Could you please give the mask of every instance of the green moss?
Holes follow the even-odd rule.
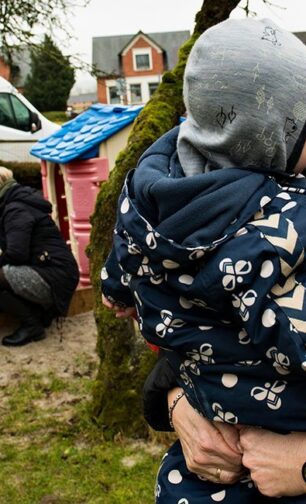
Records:
[[[180,53],[185,62],[180,61],[174,71],[166,73],[156,92],[135,121],[125,149],[119,153],[114,167],[107,182],[103,184],[97,199],[94,213],[91,219],[92,227],[91,239],[88,254],[90,258],[92,283],[96,294],[95,305],[95,314],[98,330],[98,350],[101,361],[93,395],[93,412],[98,424],[104,427],[105,435],[113,435],[118,431],[142,437],[148,433],[142,414],[142,388],[145,378],[152,367],[156,356],[137,340],[133,327],[129,322],[116,319],[101,306],[100,295],[100,271],[111,247],[117,202],[125,176],[129,170],[136,167],[139,157],[155,140],[178,123],[180,116],[185,112],[182,97],[182,78],[189,45]]]
[[[155,93],[158,98],[148,104],[135,122],[133,130],[128,140],[127,148],[122,151],[117,158],[115,167],[110,176],[109,181],[103,184],[97,199],[95,211],[91,219],[92,227],[91,243],[88,252],[91,263],[92,282],[96,293],[95,309],[98,331],[98,342],[97,346],[101,362],[93,397],[93,411],[98,424],[104,428],[105,436],[113,436],[119,431],[128,435],[143,436],[147,435],[148,431],[143,419],[141,393],[144,380],[152,366],[156,357],[143,345],[137,345],[133,326],[129,322],[115,319],[113,315],[101,307],[100,300],[100,269],[107,256],[111,246],[117,201],[124,178],[128,170],[135,167],[142,152],[147,148],[160,136],[177,122],[178,118],[177,96],[171,91],[167,89],[167,96],[172,98],[176,103],[175,108],[167,102],[160,102],[159,92]]]
[[[104,435],[106,439],[110,439],[118,433],[123,433],[128,436],[139,437],[143,438],[148,436],[148,429],[142,414],[142,396],[140,392],[145,379],[156,360],[156,355],[148,349],[143,349],[141,353],[136,357],[131,357],[127,351],[122,359],[122,353],[115,350],[106,353],[108,355],[114,353],[115,359],[104,359],[103,363],[100,367],[94,390],[94,416],[96,421],[104,430]],[[118,370],[114,376],[114,369]]]
[[[176,81],[175,77],[172,72],[165,72],[162,79],[162,82],[165,83],[171,84],[176,82]]]
[[[197,16],[194,34],[180,49],[178,63],[173,70],[165,73],[161,83],[134,123],[125,149],[120,152],[108,181],[103,184],[97,199],[94,213],[91,219],[92,227],[90,244],[88,251],[91,267],[91,278],[95,293],[95,313],[98,331],[98,348],[100,359],[100,365],[94,393],[94,414],[98,423],[112,434],[117,430],[138,435],[143,425],[140,401],[144,378],[151,367],[154,357],[138,345],[132,326],[125,321],[115,319],[101,305],[100,278],[100,270],[111,248],[113,227],[115,222],[117,202],[125,176],[129,170],[136,167],[139,157],[154,141],[177,124],[180,117],[185,111],[182,97],[183,75],[187,57],[197,37],[207,28],[227,17],[233,7],[238,4],[238,0],[206,0]]]

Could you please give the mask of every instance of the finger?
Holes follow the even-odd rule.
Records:
[[[209,464],[215,467],[224,467],[224,469],[231,471],[239,471],[241,467],[242,459],[241,453],[237,451],[233,451],[228,445],[228,444],[223,441],[222,444],[219,439],[215,444],[217,451],[213,450],[208,453],[207,450],[205,454],[209,458]]]
[[[108,308],[112,309],[114,305],[106,298],[104,298],[106,297],[102,295],[102,304]]]
[[[246,471],[244,470],[237,473],[233,472],[229,472],[225,471],[221,473],[221,477],[220,479],[222,484],[233,484],[241,480],[246,475]]]
[[[117,318],[121,318],[126,317],[124,318],[132,317],[136,315],[136,311],[134,307],[129,307],[123,310],[122,309],[122,308],[117,311],[116,316]]]
[[[200,452],[198,451],[193,454],[193,456],[198,462],[200,466],[205,467],[205,466],[215,468],[220,467],[228,471],[235,472],[240,472],[242,465],[242,457],[237,455],[233,451],[228,459],[224,452],[212,453],[207,453],[207,451]]]
[[[183,447],[183,451],[188,469],[192,472],[199,474],[212,476],[213,478],[216,473],[217,468],[220,468],[224,471],[229,472],[235,475],[239,476],[244,469],[241,463],[234,465],[233,463],[227,462],[223,457],[210,456],[205,453],[201,454],[197,453],[195,454],[189,450]]]
[[[117,311],[115,317],[118,318],[126,318],[130,316],[129,313],[128,313],[125,311]]]
[[[239,439],[239,432],[236,428],[235,426],[230,425],[223,423],[222,424],[219,422],[215,422],[214,425],[220,433],[222,436],[225,442],[229,447],[232,450],[239,454],[240,452],[238,445]]]
[[[211,468],[210,470],[200,471],[197,472],[197,476],[203,481],[207,480],[215,483],[226,484],[231,484],[235,483],[241,479],[245,475],[245,471],[241,471],[237,473],[235,472],[227,471],[223,469],[219,468]]]
[[[242,459],[241,454],[238,454],[229,449],[227,444],[223,442],[216,442],[210,446],[207,444],[194,446],[189,444],[185,439],[181,438],[181,443],[185,459],[189,461],[190,465],[194,468],[200,468],[205,471],[208,468],[215,468],[220,467],[228,471],[238,473],[241,471],[242,465]],[[193,468],[193,472],[196,472]]]

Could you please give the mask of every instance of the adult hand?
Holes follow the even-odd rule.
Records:
[[[306,484],[302,478],[301,469],[306,459],[306,433],[294,432],[286,435],[278,434],[267,430],[254,427],[242,427],[240,433],[240,442],[243,452],[242,462],[250,471],[252,479],[262,494],[270,497],[295,496],[306,493]]]
[[[241,464],[241,453],[237,445],[239,438],[239,433],[235,427],[219,422],[211,422],[202,416],[190,405],[184,395],[178,402],[173,410],[172,421],[181,443],[187,467],[192,472],[205,479],[216,482],[231,484],[239,480],[243,473],[245,472]],[[181,389],[177,387],[168,393],[168,405],[172,404],[174,398]]]
[[[129,307],[123,308],[116,304],[112,304],[103,294],[102,297],[102,304],[107,308],[115,311],[115,317],[118,318],[125,318],[132,317],[136,319],[137,319],[137,313],[135,307]]]

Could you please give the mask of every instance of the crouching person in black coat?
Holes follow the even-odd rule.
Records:
[[[16,331],[2,339],[2,344],[8,346],[21,346],[33,341],[38,341],[45,337],[44,327],[48,326],[54,317],[66,315],[71,298],[79,280],[79,276],[77,264],[69,248],[66,244],[50,215],[52,207],[37,191],[29,187],[23,187],[14,180],[12,171],[0,166],[0,311],[11,315],[20,319],[20,325]]]

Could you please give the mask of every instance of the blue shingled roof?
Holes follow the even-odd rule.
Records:
[[[58,163],[66,163],[76,159],[86,159],[98,156],[99,150],[99,144],[132,122],[137,116],[144,106],[118,106],[98,104],[94,104],[84,112],[72,120],[64,124],[61,128],[51,135],[42,139],[32,147],[31,154],[41,159],[52,161]]]

